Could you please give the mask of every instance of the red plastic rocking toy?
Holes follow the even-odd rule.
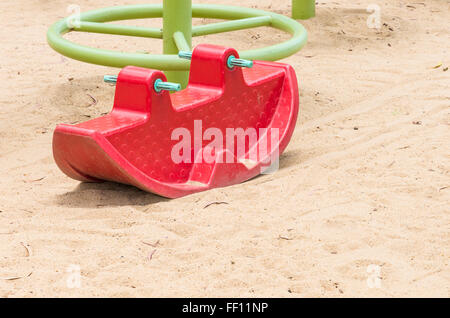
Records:
[[[164,72],[131,66],[124,68],[118,75],[113,110],[107,115],[75,125],[59,124],[54,132],[53,143],[54,158],[60,169],[69,176],[80,181],[96,182],[107,180],[133,185],[139,188],[165,197],[174,198],[209,189],[237,184],[256,176],[286,148],[295,127],[298,111],[298,91],[296,75],[291,66],[279,63],[255,61],[252,68],[229,67],[229,56],[239,57],[234,49],[208,45],[199,45],[193,51],[188,85],[186,89],[172,94],[168,92],[155,90],[155,82],[166,81]],[[245,151],[239,151],[239,141],[216,148],[219,143],[218,136],[228,136],[231,129],[245,131],[252,128],[256,133],[256,140],[252,142],[249,134],[244,136]],[[193,147],[179,147],[181,134],[173,135],[177,130],[190,138],[185,144]],[[277,130],[278,139],[268,138],[269,132]],[[201,160],[207,151],[213,160]],[[178,159],[181,153],[186,160],[174,160],[174,153]],[[207,130],[215,132],[214,148],[211,134]],[[255,148],[257,156],[249,158]],[[199,132],[201,137],[200,141],[195,137]],[[201,132],[197,130],[201,122]]]

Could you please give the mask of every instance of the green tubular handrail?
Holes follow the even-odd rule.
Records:
[[[161,38],[162,30],[153,28],[133,27],[109,24],[102,24],[106,22],[134,19],[155,18],[162,17],[164,7],[160,4],[149,4],[111,7],[82,13],[80,27],[70,30],[67,24],[68,18],[61,20],[52,25],[47,34],[47,41],[53,49],[66,56],[74,59],[90,63],[121,68],[128,65],[132,65],[168,71],[184,71],[189,70],[189,60],[180,59],[176,54],[159,55],[136,53],[125,53],[102,49],[96,49],[73,43],[63,38],[62,35],[73,30],[80,31]],[[261,10],[221,5],[206,5],[198,4],[192,6],[192,17],[230,20],[234,21],[221,22],[203,26],[192,27],[192,35],[196,36],[266,25],[282,30],[291,34],[292,38],[285,42],[262,48],[239,52],[242,59],[275,61],[289,56],[297,52],[307,43],[307,32],[301,24],[285,16],[278,14]],[[174,32],[174,39],[177,47],[187,50],[188,43],[184,35]]]
[[[80,21],[80,26],[73,29],[76,31],[83,32],[98,33],[119,35],[152,38],[157,38],[162,39],[163,33],[161,29],[152,28],[111,24],[100,23],[96,22]]]
[[[182,51],[189,51],[191,46],[189,44],[184,36],[182,32],[178,31],[174,33],[173,36],[174,41],[177,48],[177,52]]]
[[[250,28],[270,25],[272,18],[266,15],[265,16],[261,16],[235,20],[223,22],[214,23],[205,25],[195,26],[193,27],[192,34],[194,36],[201,36],[211,34],[226,32]]]

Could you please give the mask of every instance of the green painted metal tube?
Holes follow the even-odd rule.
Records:
[[[50,46],[58,52],[70,58],[94,64],[122,68],[128,65],[132,65],[162,70],[173,69],[189,69],[189,63],[185,61],[177,64],[178,59],[168,55],[153,55],[137,53],[126,53],[102,49],[97,49],[73,43],[63,38],[62,35],[72,30],[67,26],[67,18],[59,21],[52,25],[47,33],[47,40]],[[100,9],[87,12],[81,14],[81,21],[100,22],[104,22],[117,21],[131,19],[158,18],[162,17],[162,5],[135,5],[133,6],[119,6]]]
[[[307,19],[311,18],[315,16],[315,0],[292,0],[292,18],[297,19]]]
[[[80,21],[80,27],[75,27],[74,30],[76,31],[97,33],[130,36],[142,37],[157,38],[162,38],[163,33],[161,29],[141,27],[102,23],[94,22]]]
[[[130,65],[162,70],[189,70],[189,61],[178,57],[175,53],[170,55],[131,53],[118,52],[113,50],[97,49],[74,43],[64,39],[62,35],[72,30],[67,25],[67,18],[57,22],[51,26],[47,33],[47,41],[54,50],[68,57],[90,63],[121,68]],[[241,58],[252,60],[264,60],[273,61],[282,59],[296,53],[307,43],[307,33],[304,27],[294,20],[282,15],[257,9],[218,5],[192,5],[192,16],[216,19],[226,19],[233,20],[264,16],[270,16],[272,20],[270,26],[290,33],[292,37],[287,41],[263,48],[239,52]],[[81,14],[81,21],[98,22],[106,22],[133,19],[151,18],[162,17],[162,4],[157,4],[137,5],[110,7],[87,12]]]
[[[271,12],[248,8],[239,8],[230,6],[216,5],[193,5],[193,17],[197,17],[234,20],[235,19],[243,19],[251,17],[266,15],[272,17],[271,27],[279,29],[291,34],[292,38],[288,41],[263,48],[239,52],[241,58],[252,60],[261,60],[274,61],[282,59],[295,53],[301,49],[307,42],[307,33],[305,28],[297,22],[285,16]]]
[[[174,40],[178,51],[187,51],[191,50],[191,48],[186,39],[181,31],[178,31],[173,34],[173,38]]]
[[[184,42],[179,33],[176,37],[179,44],[186,48],[186,44],[191,49],[192,27],[192,0],[163,0],[163,54],[177,54],[179,50],[174,35],[175,33],[180,32],[182,36],[183,34]],[[189,73],[185,71],[171,72],[173,71],[165,71],[166,75],[169,81],[178,82],[184,87],[187,87]]]
[[[244,29],[257,27],[270,25],[272,18],[269,16],[258,16],[260,17],[255,17],[215,23],[205,25],[195,26],[192,29],[192,36],[203,36],[205,35],[232,31]]]

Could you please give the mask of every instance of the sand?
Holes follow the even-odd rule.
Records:
[[[275,174],[261,176],[245,183],[170,200],[128,186],[113,183],[82,184],[62,174],[53,161],[51,147],[52,133],[56,124],[81,122],[110,111],[115,87],[102,83],[103,74],[117,74],[117,69],[87,64],[63,57],[49,48],[44,34],[51,23],[67,15],[67,1],[21,1],[0,2],[2,55],[0,99],[0,297],[99,297],[188,297],[357,297],[449,296],[450,292],[450,128],[450,71],[444,71],[450,64],[450,2],[442,0],[404,1],[319,1],[316,18],[303,22],[309,33],[309,42],[302,51],[283,61],[295,66],[300,86],[300,114],[295,132]],[[261,47],[286,39],[286,35],[268,27],[194,39],[196,44],[205,42],[229,45],[241,49]],[[72,34],[67,37],[79,43],[113,49],[160,53],[161,41],[87,34]],[[197,1],[197,3],[226,3],[270,10],[289,15],[290,1],[252,0],[214,1]],[[160,1],[97,1],[77,0],[83,11],[116,4],[155,3]],[[366,7],[375,2],[381,7],[381,30],[368,28]],[[159,26],[161,20],[127,22],[131,24]]]

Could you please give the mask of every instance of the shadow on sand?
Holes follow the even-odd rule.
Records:
[[[92,208],[107,206],[129,206],[127,205],[144,206],[161,202],[169,201],[170,199],[165,198],[152,193],[148,193],[132,186],[111,182],[105,182],[101,183],[80,183],[74,190],[57,196],[55,200],[57,205],[69,207]]]

